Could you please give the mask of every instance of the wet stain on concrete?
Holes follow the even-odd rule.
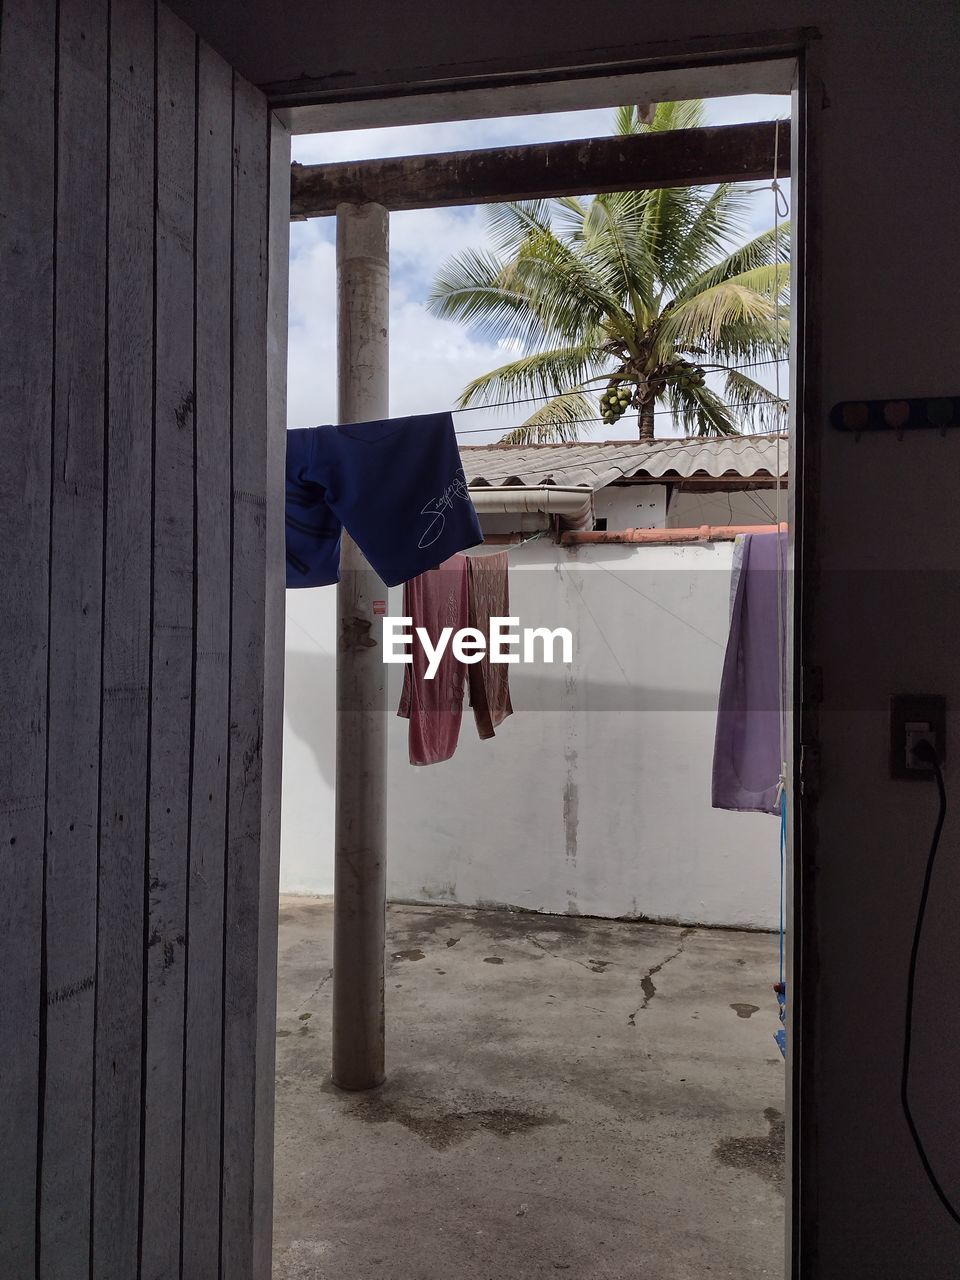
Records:
[[[388,932],[393,940],[411,946],[421,946],[426,943],[437,939],[438,934],[442,935],[445,941],[452,924],[455,926],[457,922],[452,920],[449,908],[411,910],[400,907],[388,906]],[[472,912],[470,918],[472,923]]]
[[[719,1162],[730,1168],[752,1172],[782,1191],[784,1180],[785,1158],[785,1126],[783,1114],[775,1108],[766,1108],[763,1113],[768,1125],[768,1134],[764,1136],[731,1137],[723,1139],[714,1146],[713,1154]]]
[[[290,1036],[291,1032],[285,1029],[281,1029],[276,1032],[276,1038],[285,1038]]]
[[[311,1012],[307,1011],[299,1015],[299,1020],[304,1022],[309,1020],[313,1016]]]
[[[425,953],[419,949],[411,949],[392,953],[391,959],[395,962],[404,961],[418,961],[425,958]]]
[[[488,964],[497,965],[504,965],[504,960],[499,957],[484,957],[483,962]]]
[[[732,1003],[729,1007],[736,1013],[739,1018],[745,1019],[749,1019],[754,1013],[758,1011],[759,1007],[753,1004],[747,1003]]]
[[[377,1096],[364,1099],[352,1107],[347,1114],[368,1124],[398,1123],[437,1151],[461,1144],[478,1132],[490,1132],[504,1138],[562,1122],[559,1117],[506,1106],[446,1109],[428,1104],[414,1107],[405,1100],[381,1092]]]
[[[591,934],[591,925],[596,929],[597,921],[577,915],[578,909],[573,901],[573,912],[557,915],[512,908],[504,904],[480,904],[470,911],[467,921],[472,928],[481,933],[490,941],[499,942],[515,940],[520,941],[531,933],[550,934],[552,939],[573,944]],[[451,926],[448,917],[444,922],[447,929]]]

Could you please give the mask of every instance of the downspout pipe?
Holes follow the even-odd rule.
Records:
[[[540,512],[562,518],[564,528],[571,531],[592,530],[594,521],[593,490],[585,487],[567,487],[551,485],[533,486],[498,486],[470,487],[469,494],[479,515],[525,512]]]

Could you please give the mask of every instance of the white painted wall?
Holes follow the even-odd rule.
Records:
[[[636,915],[750,927],[774,927],[778,917],[778,822],[767,815],[726,813],[710,807],[710,779],[717,696],[727,627],[731,543],[676,547],[601,546],[568,550],[543,540],[511,551],[511,605],[523,625],[569,626],[575,638],[573,666],[516,667],[511,674],[515,712],[486,743],[478,740],[471,711],[465,713],[457,755],[445,764],[416,769],[407,761],[406,722],[392,717],[390,730],[388,886],[391,897],[421,901],[496,902],[537,910],[615,916]],[[286,729],[281,886],[286,892],[332,892],[334,591],[288,592]],[[397,705],[401,668],[392,668],[390,704]],[[400,612],[399,590],[390,609]]]
[[[667,489],[665,485],[653,484],[633,484],[629,485],[609,485],[598,491],[595,497],[595,512],[598,517],[607,519],[607,532],[632,528],[661,528],[666,524],[667,502]]]
[[[776,524],[777,492],[771,489],[737,490],[712,492],[684,491],[675,493],[670,502],[665,523],[668,528],[684,528],[711,525]],[[780,498],[781,520],[787,521],[787,491],[784,485]]]

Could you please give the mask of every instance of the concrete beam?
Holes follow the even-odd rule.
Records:
[[[720,126],[646,134],[321,165],[291,165],[291,217],[295,220],[334,215],[339,204],[377,203],[392,211],[569,195],[772,179],[775,162],[779,178],[789,176],[790,124],[786,121]]]

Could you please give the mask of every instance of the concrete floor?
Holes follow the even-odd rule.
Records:
[[[282,901],[280,931],[275,1280],[526,1280],[538,1277],[603,1280],[783,1277],[783,1063],[772,1036],[778,1025],[773,991],[777,945],[774,936],[448,907],[390,907],[388,914],[387,1026],[388,1083],[372,1095],[342,1094],[329,1083],[332,937],[330,901],[289,897]]]

